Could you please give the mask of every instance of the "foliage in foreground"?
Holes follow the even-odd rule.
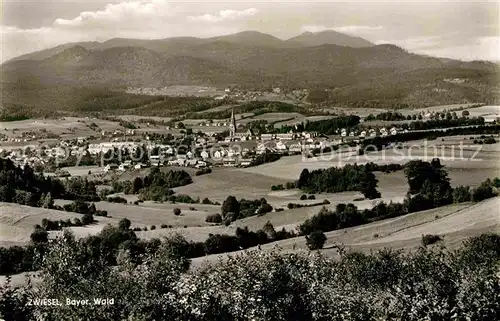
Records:
[[[437,247],[422,247],[412,253],[406,254],[386,249],[370,255],[353,252],[340,251],[340,260],[334,260],[312,252],[295,253],[252,251],[230,257],[217,263],[189,270],[189,261],[184,258],[185,250],[180,240],[171,239],[173,246],[167,241],[153,254],[146,254],[138,266],[126,251],[122,252],[116,266],[111,266],[98,260],[90,260],[85,248],[79,247],[73,236],[67,234],[55,242],[42,264],[41,281],[35,288],[28,284],[19,288],[12,288],[8,283],[0,289],[0,316],[6,319],[27,320],[42,316],[44,320],[152,320],[156,319],[183,320],[451,320],[497,320],[500,316],[500,282],[498,274],[500,259],[500,235],[487,234],[467,240],[461,249],[453,252]],[[67,298],[114,298],[114,305],[73,306],[64,304]],[[58,298],[62,306],[27,306],[28,299],[37,297]]]

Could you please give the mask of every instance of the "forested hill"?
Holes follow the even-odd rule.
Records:
[[[351,47],[332,44],[309,46],[319,37],[319,42],[327,41],[326,37],[316,35],[307,41],[307,34],[297,40],[282,41],[269,35],[252,32],[214,38],[209,41],[197,38],[172,38],[159,41],[124,39],[116,39],[103,43],[83,43],[53,49],[52,56],[48,50],[24,57],[29,60],[15,60],[4,63],[1,67],[2,77],[2,101],[4,105],[18,104],[28,106],[34,106],[26,101],[27,96],[35,96],[39,102],[47,99],[46,92],[56,88],[76,90],[81,87],[122,88],[127,86],[158,87],[183,84],[188,85],[215,85],[220,87],[232,84],[249,89],[267,89],[280,86],[284,91],[300,88],[313,90],[309,101],[369,107],[395,107],[399,105],[422,106],[437,104],[472,102],[494,103],[499,91],[499,65],[487,62],[464,62],[413,54],[393,45],[383,45],[360,47]]]

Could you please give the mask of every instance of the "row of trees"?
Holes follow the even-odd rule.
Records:
[[[382,120],[380,121],[399,121],[408,119],[405,116],[398,112],[392,112],[388,111],[390,112],[383,112],[376,115],[370,114],[363,119],[366,121]]]

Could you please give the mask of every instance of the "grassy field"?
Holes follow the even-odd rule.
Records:
[[[83,136],[100,135],[102,130],[108,131],[113,131],[121,126],[116,122],[92,118],[76,117],[65,117],[60,119],[31,119],[19,121],[7,122],[0,122],[0,131],[7,136],[11,136],[18,135],[22,132],[26,132],[44,130],[66,138],[71,138]],[[95,123],[99,127],[99,131],[96,132],[88,127],[91,123]],[[11,131],[15,130],[14,133]]]

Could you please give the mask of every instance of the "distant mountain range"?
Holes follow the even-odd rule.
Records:
[[[10,60],[9,62],[19,60],[42,60],[48,58],[65,50],[76,46],[80,46],[88,50],[104,50],[116,47],[140,47],[160,52],[174,52],[178,49],[190,47],[204,44],[217,43],[223,42],[228,43],[253,47],[295,48],[328,44],[352,47],[369,47],[375,45],[364,39],[347,35],[333,31],[324,31],[315,33],[307,32],[287,40],[282,40],[274,36],[254,31],[244,31],[239,33],[209,38],[183,37],[174,37],[170,38],[149,40],[143,39],[136,39],[116,38],[103,42],[88,42],[70,43],[39,51],[19,56]]]
[[[71,43],[21,56],[2,64],[2,96],[7,103],[18,103],[23,101],[23,93],[29,88],[31,97],[34,90],[56,86],[122,88],[127,86],[160,87],[171,85],[193,84],[222,86],[236,84],[242,87],[259,89],[272,87],[295,88],[329,88],[328,100],[359,104],[363,101],[422,101],[424,105],[434,102],[488,101],[498,94],[499,65],[487,62],[465,62],[413,54],[393,45],[375,45],[366,40],[332,31],[326,31],[315,33],[307,32],[287,40],[282,40],[273,36],[253,31],[248,31],[235,34],[210,38],[179,37],[155,40],[129,39],[115,38],[102,43],[96,42]],[[452,84],[443,80],[453,78],[467,79],[461,84]]]

